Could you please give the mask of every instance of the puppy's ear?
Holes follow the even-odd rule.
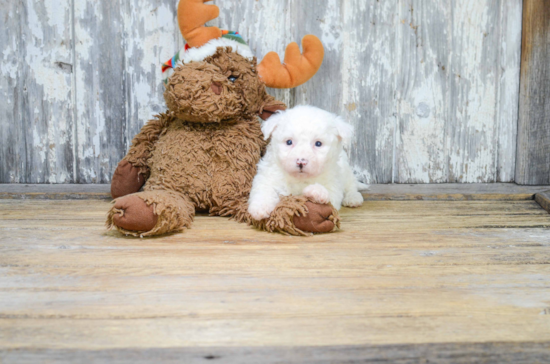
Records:
[[[350,146],[353,135],[354,130],[353,126],[345,121],[344,120],[344,119],[339,116],[337,116],[335,120],[337,133],[338,137],[342,142],[345,148],[347,148]]]
[[[282,120],[283,120],[285,111],[278,111],[275,113],[268,119],[262,123],[261,129],[265,140],[269,139],[276,128]]]

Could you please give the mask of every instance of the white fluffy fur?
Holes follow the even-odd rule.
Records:
[[[363,199],[358,189],[368,187],[357,181],[349,165],[348,159],[343,147],[348,145],[353,134],[353,127],[339,117],[326,111],[310,106],[300,106],[276,114],[261,125],[265,139],[272,138],[265,155],[258,165],[258,172],[254,179],[249,201],[249,212],[253,218],[259,220],[269,217],[282,196],[295,195],[306,195],[316,202],[322,204],[330,202],[338,210],[341,206],[356,207],[362,205]],[[321,142],[321,146],[316,146],[316,142]],[[289,139],[293,144],[288,145]],[[299,163],[303,164],[301,169]]]
[[[202,61],[206,58],[210,56],[214,55],[219,47],[231,47],[233,52],[237,53],[246,58],[250,60],[254,57],[250,49],[247,45],[225,38],[218,38],[209,41],[201,47],[193,48],[188,49],[186,52],[181,52],[180,56],[183,55],[181,59],[182,63],[188,63],[194,61]]]

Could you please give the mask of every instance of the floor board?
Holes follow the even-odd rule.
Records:
[[[550,186],[524,186],[513,183],[441,183],[439,184],[376,184],[370,185],[368,190],[361,191],[365,199],[373,201],[380,200],[424,200],[439,201],[444,200],[448,201],[471,200],[532,200],[536,195],[550,190]],[[31,199],[54,200],[69,200],[96,199],[111,200],[110,184],[0,184],[0,199]]]
[[[356,347],[394,347],[443,347],[500,343],[516,353],[525,344],[538,356],[547,353],[550,337],[550,215],[534,201],[368,201],[359,209],[342,209],[343,223],[340,232],[304,238],[265,233],[227,219],[198,216],[191,230],[162,237],[142,239],[105,231],[104,220],[109,203],[101,200],[57,201],[25,200],[0,200],[0,357],[14,362],[76,353],[105,353],[183,348],[218,348],[232,348],[236,362],[256,347],[273,354],[272,348],[329,348]]]

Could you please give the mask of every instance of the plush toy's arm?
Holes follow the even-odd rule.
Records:
[[[148,161],[154,148],[154,146],[160,135],[164,132],[169,124],[174,118],[174,117],[167,114],[159,114],[142,127],[141,131],[136,135],[132,141],[132,145],[127,154],[123,159],[127,161],[135,167],[139,168],[139,173],[144,175],[147,178],[150,172],[149,170]]]
[[[111,184],[111,193],[113,198],[116,198],[137,192],[144,184],[150,173],[148,161],[155,144],[161,134],[166,130],[166,126],[173,120],[173,117],[166,114],[160,114],[154,119],[149,121],[134,138],[131,147],[127,154],[119,164],[114,173]]]

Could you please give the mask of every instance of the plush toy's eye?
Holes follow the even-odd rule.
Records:
[[[229,76],[228,78],[231,82],[235,82],[236,81],[238,77],[234,76]]]
[[[287,140],[286,143],[288,145],[292,145],[292,140]]]
[[[315,146],[320,147],[322,146],[322,142],[318,141],[315,143]]]

